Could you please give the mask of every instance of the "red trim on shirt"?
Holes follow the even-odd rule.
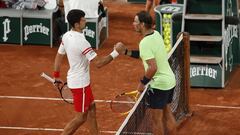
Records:
[[[86,49],[81,53],[84,55],[88,53],[88,52],[92,50],[92,48],[90,47]]]

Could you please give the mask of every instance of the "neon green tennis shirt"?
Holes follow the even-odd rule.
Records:
[[[153,57],[156,61],[157,67],[158,68],[150,83],[150,86],[153,88],[164,90],[169,90],[174,87],[175,87],[176,83],[175,75],[174,74],[169,64],[166,50],[165,49],[164,42],[162,37],[159,32],[155,31],[151,34],[144,37],[140,42],[139,46],[140,56],[143,62],[144,68],[146,72],[148,68],[148,63],[147,65],[146,60],[153,59]]]

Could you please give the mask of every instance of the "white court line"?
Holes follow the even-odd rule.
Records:
[[[192,106],[201,107],[210,108],[214,108],[227,109],[240,109],[240,107],[228,106],[224,106],[210,105],[205,105],[197,104],[195,105],[190,105]]]
[[[48,128],[34,128],[20,127],[14,127],[0,126],[0,129],[4,129],[17,130],[25,130],[40,131],[50,131],[61,132],[64,130],[62,129]],[[105,133],[114,134],[117,132],[115,131],[100,131],[101,133]]]
[[[39,97],[32,97],[18,96],[0,96],[0,98],[13,99],[22,99],[37,100],[46,100],[55,101],[64,100],[61,98],[53,98]],[[103,102],[108,103],[112,102],[121,103],[127,103],[125,104],[133,103],[133,104],[136,102],[126,101],[118,101],[104,100],[93,100],[96,102],[100,102],[98,103]],[[71,100],[70,98],[69,100]]]
[[[13,99],[22,99],[37,100],[46,100],[55,101],[64,100],[61,98],[54,98],[40,97],[33,97],[19,96],[0,96],[0,98]],[[104,102],[109,103],[112,101],[110,100],[93,100],[96,102]]]
[[[61,132],[64,130],[62,129],[47,128],[34,128],[20,127],[14,127],[0,126],[0,129],[5,129],[20,130],[28,130],[43,131],[57,131]]]
[[[0,96],[0,98],[13,99],[22,99],[37,100],[43,100],[58,101],[63,99],[61,98],[55,98],[39,97],[34,97],[18,96]],[[240,109],[240,107],[228,106],[224,106],[210,105],[206,105],[196,104],[195,105],[191,105],[191,106],[202,107],[211,108],[215,108],[230,109]],[[109,103],[112,101],[110,100],[95,100],[95,102],[102,102]]]
[[[60,98],[51,98],[37,97],[31,97],[17,96],[0,96],[0,98],[13,99],[24,99],[37,100],[56,100],[54,101],[63,100]]]

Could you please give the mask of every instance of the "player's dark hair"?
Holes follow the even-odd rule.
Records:
[[[136,14],[137,15],[140,22],[140,23],[144,23],[146,28],[149,28],[147,29],[152,28],[152,26],[153,20],[151,16],[148,12],[144,11],[141,11]]]
[[[67,15],[67,19],[69,23],[73,28],[74,26],[74,24],[79,22],[82,17],[85,17],[85,15],[84,11],[78,9],[74,9],[70,11],[69,12]]]

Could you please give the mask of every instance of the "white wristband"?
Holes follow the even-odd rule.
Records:
[[[113,59],[115,59],[119,54],[115,49],[110,53],[110,54]]]

